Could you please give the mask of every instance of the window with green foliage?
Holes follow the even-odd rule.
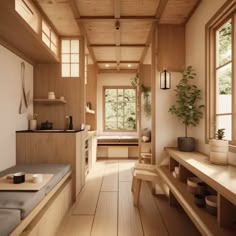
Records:
[[[136,108],[136,100],[137,102],[136,94],[136,90],[131,87],[104,87],[104,130],[107,131],[136,131],[137,127]]]

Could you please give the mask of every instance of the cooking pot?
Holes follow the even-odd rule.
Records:
[[[42,122],[41,125],[40,129],[43,130],[49,130],[53,129],[53,123],[51,122],[45,121],[47,122]]]

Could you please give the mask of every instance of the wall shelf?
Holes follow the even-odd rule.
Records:
[[[86,107],[86,113],[93,114],[95,114],[95,111],[94,110],[90,110],[90,109]]]
[[[157,169],[158,173],[168,186],[170,190],[170,200],[174,198],[184,209],[203,236],[204,235],[220,236],[223,235],[235,235],[236,231],[235,221],[236,219],[236,189],[233,183],[235,180],[236,168],[232,166],[217,166],[209,163],[207,156],[197,152],[185,153],[178,151],[173,148],[165,148],[170,158],[170,162],[169,166],[163,166]],[[187,178],[194,175],[198,177],[217,193],[218,199],[218,209],[217,216],[210,215],[204,208],[198,208],[194,202],[194,195],[188,191],[186,182]],[[178,179],[171,176],[175,166],[179,166],[180,170]]]
[[[39,99],[34,99],[34,102],[45,104],[49,105],[52,104],[66,104],[67,102],[66,100],[56,99],[49,99],[37,98]]]

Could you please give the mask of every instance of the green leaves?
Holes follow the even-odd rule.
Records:
[[[204,108],[204,105],[199,105],[197,104],[198,102],[201,98],[201,93],[200,89],[198,89],[196,85],[190,84],[190,80],[194,79],[196,76],[196,74],[192,66],[188,66],[182,73],[182,78],[174,91],[176,92],[176,104],[171,106],[169,109],[169,113],[176,115],[178,119],[180,119],[184,125],[188,128],[189,127],[194,127],[198,125],[200,121],[200,120],[203,116],[202,108]],[[187,131],[185,135],[186,137],[187,135]]]

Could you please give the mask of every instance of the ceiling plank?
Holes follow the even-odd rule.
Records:
[[[194,13],[198,7],[202,0],[198,0],[195,5],[192,9],[192,10],[186,20],[185,23],[187,23]]]
[[[114,0],[114,17],[117,19],[121,18],[120,17],[120,11],[121,13],[120,8],[120,0]]]
[[[76,21],[81,31],[81,32],[85,39],[89,53],[92,59],[95,66],[96,66],[96,58],[94,52],[90,46],[90,44],[88,36],[83,24],[80,22]],[[80,18],[80,16],[78,8],[76,3],[75,0],[69,0],[69,4],[73,13],[73,14],[76,19]]]
[[[80,17],[74,18],[79,22],[86,22],[103,21],[108,22],[110,21],[115,22],[118,20],[112,16],[82,16],[79,18]],[[157,21],[158,19],[152,16],[144,16],[140,17],[132,16],[127,16],[125,17],[120,17],[119,20],[121,22],[136,21],[134,22],[141,21]]]
[[[104,63],[102,64],[107,64],[112,63],[110,64],[115,63],[117,62],[115,61],[97,61],[97,64]],[[133,63],[137,64],[135,63],[139,63],[139,61],[125,61],[123,60],[119,62],[121,63],[119,64],[124,63],[133,64]]]
[[[163,13],[165,8],[168,1],[169,0],[160,0],[156,13],[156,18],[159,19],[160,19]]]

